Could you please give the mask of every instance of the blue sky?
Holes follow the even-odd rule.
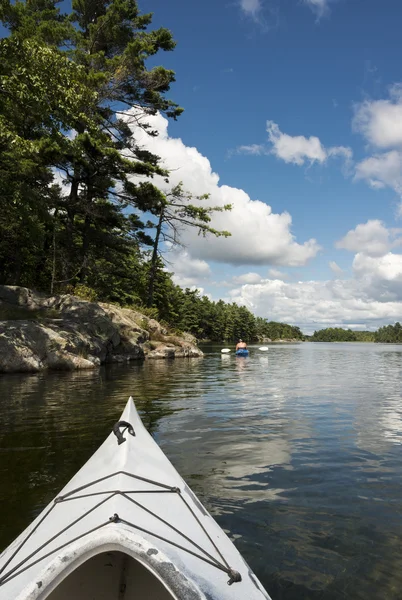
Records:
[[[154,12],[153,27],[169,27],[178,43],[174,52],[159,54],[153,62],[175,70],[177,79],[169,96],[186,109],[177,122],[168,122],[157,116],[154,123],[161,131],[159,140],[150,140],[133,126],[133,136],[159,154],[172,170],[172,184],[181,180],[193,194],[210,192],[212,205],[233,202],[233,213],[217,217],[212,224],[232,231],[232,239],[201,239],[191,231],[182,232],[186,248],[168,254],[178,284],[198,287],[213,298],[245,303],[253,312],[265,317],[299,324],[306,332],[329,325],[369,328],[402,319],[402,98],[401,35],[402,5],[399,0],[168,0],[138,0],[142,12]]]
[[[256,223],[246,217],[244,227],[237,227],[248,210],[244,205],[236,212],[232,241],[209,240],[202,245],[189,233],[184,236],[188,250],[172,261],[180,284],[199,286],[214,299],[221,297],[242,302],[264,317],[295,321],[307,331],[326,325],[343,325],[367,329],[402,318],[402,259],[400,248],[402,173],[402,106],[399,26],[402,15],[402,5],[395,0],[338,0],[246,0],[189,2],[182,0],[143,0],[140,4],[143,11],[154,11],[154,25],[170,27],[178,44],[175,51],[157,58],[162,64],[175,70],[178,77],[170,95],[185,108],[185,114],[164,133],[172,143],[159,146],[170,167],[176,159],[184,183],[193,191],[192,181],[202,182],[177,151],[178,138],[185,148],[193,147],[210,162],[212,171],[219,174],[219,185],[242,190],[250,197],[249,208],[257,199],[270,206],[274,215],[291,214],[291,226],[267,226],[267,238],[278,236],[278,243],[289,232],[300,247],[267,248],[265,254],[245,257],[238,248],[253,244]],[[306,253],[302,247],[313,238],[317,246]],[[264,237],[258,236],[254,243],[264,247]],[[230,244],[230,258],[223,249],[224,242]],[[256,219],[262,221],[266,215],[260,214]]]

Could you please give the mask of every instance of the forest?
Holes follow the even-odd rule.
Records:
[[[61,14],[57,0],[37,0],[23,1],[1,0],[0,21],[8,34],[0,40],[0,191],[2,202],[0,217],[0,284],[25,286],[50,294],[71,293],[88,300],[112,302],[135,307],[181,331],[189,331],[199,339],[220,340],[302,337],[301,330],[255,317],[247,308],[223,301],[213,302],[198,292],[175,285],[167,266],[165,250],[180,244],[180,226],[195,227],[201,235],[228,237],[231,232],[215,230],[210,224],[214,211],[229,211],[231,206],[211,206],[202,190],[195,198],[180,185],[169,187],[169,173],[164,169],[159,157],[145,150],[136,140],[137,128],[151,136],[157,135],[145,118],[160,113],[169,119],[177,119],[184,110],[168,96],[176,73],[161,66],[147,67],[150,58],[174,50],[175,42],[170,31],[164,28],[152,29],[152,14],[141,14],[136,0],[73,0],[71,14]]]

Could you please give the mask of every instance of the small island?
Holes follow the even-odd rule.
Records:
[[[313,342],[363,342],[386,343],[402,343],[402,327],[400,323],[396,321],[395,325],[390,325],[384,326],[375,331],[355,331],[338,327],[334,328],[327,328],[315,331],[313,335],[309,336],[305,336],[305,340]]]

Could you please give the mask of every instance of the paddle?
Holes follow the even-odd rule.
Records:
[[[225,354],[230,352],[232,350],[229,348],[223,348],[222,350],[221,348],[221,353],[225,353]],[[259,347],[261,348],[257,348],[261,351],[268,351],[269,349],[269,347]]]

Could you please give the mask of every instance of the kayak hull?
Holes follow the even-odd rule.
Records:
[[[230,540],[208,513],[145,429],[130,397],[118,425],[98,450],[36,519],[0,556],[0,600],[87,600],[90,596],[100,600],[125,600],[143,597],[160,600],[175,598],[179,600],[261,600],[269,597]]]

